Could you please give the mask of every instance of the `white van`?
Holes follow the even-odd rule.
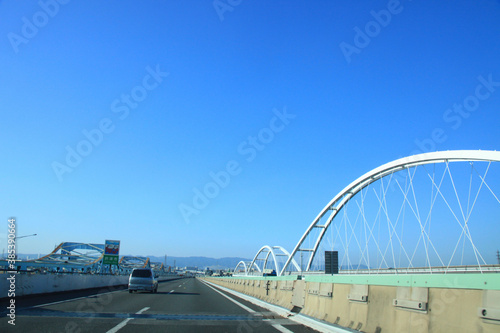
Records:
[[[130,274],[128,287],[129,293],[141,290],[145,291],[149,291],[153,293],[156,293],[158,289],[158,282],[154,275],[153,271],[149,268],[137,268],[132,270],[134,271]]]

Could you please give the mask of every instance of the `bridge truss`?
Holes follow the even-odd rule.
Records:
[[[102,267],[102,259],[104,252],[104,244],[69,242],[62,242],[49,254],[33,260],[21,261],[17,263],[23,271],[29,267],[40,270],[46,270],[52,272],[72,272],[93,273],[100,272]]]
[[[130,273],[134,268],[147,268],[151,267],[152,269],[151,264],[149,258],[145,257],[137,256],[124,256],[120,259],[119,263],[120,269],[126,272],[126,273]]]
[[[240,261],[237,265],[235,269],[235,273],[239,274],[244,273],[244,275],[251,275],[255,274],[260,275],[268,271],[274,271],[276,275],[280,274],[282,268],[284,263],[290,258],[290,253],[280,246],[270,246],[266,245],[261,248],[257,253],[251,262],[247,263]],[[292,259],[291,261],[295,268],[299,270],[300,268],[298,264]],[[240,267],[244,268],[243,272],[241,271]]]
[[[252,262],[251,261],[247,262],[243,261],[240,261],[236,266],[234,270],[235,275],[248,275],[255,271],[262,272],[261,268],[257,266],[254,263],[253,267],[251,266],[252,264]],[[250,269],[250,266],[251,267],[253,268]]]
[[[390,162],[372,170],[352,182],[336,195],[321,211],[308,227],[282,266],[275,265],[279,276],[296,272],[323,272],[325,266],[324,251],[338,251],[340,273],[354,274],[403,273],[414,272],[431,273],[500,271],[495,255],[499,245],[500,225],[500,152],[460,150],[418,154]],[[266,252],[265,263],[270,254],[276,259],[269,247],[262,247],[253,260],[258,259],[260,253]]]
[[[396,160],[381,166],[365,174],[347,186],[328,203],[305,231],[282,269],[281,274],[290,269],[291,259],[302,252],[308,259],[303,271],[321,270],[324,263],[322,256],[325,250],[338,249],[341,269],[348,272],[385,270],[395,272],[417,270],[446,272],[457,271],[457,267],[474,266],[480,271],[489,270],[495,261],[491,260],[494,255],[493,246],[498,245],[500,206],[499,194],[500,188],[500,151],[472,151],[463,150],[420,154]],[[330,236],[327,240],[327,230]]]
[[[139,268],[150,267],[159,273],[163,273],[165,270],[163,263],[157,262],[150,262],[150,258],[135,256],[122,256],[118,265],[102,265],[105,245],[92,243],[66,242],[62,242],[49,254],[33,260],[16,260],[16,266],[18,270],[25,271],[38,271],[60,273],[90,273],[94,274],[99,273],[128,274],[135,268]],[[7,270],[8,265],[6,260],[0,260],[0,266]]]

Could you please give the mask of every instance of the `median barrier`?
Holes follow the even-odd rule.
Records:
[[[6,298],[13,291],[16,297],[21,296],[71,291],[89,289],[110,287],[123,286],[127,286],[129,277],[128,275],[111,275],[77,274],[13,274],[7,273],[5,274],[0,274],[0,298]],[[180,278],[177,275],[170,277],[160,277],[159,280],[161,282]]]

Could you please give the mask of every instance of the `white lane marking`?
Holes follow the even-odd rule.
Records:
[[[123,291],[125,290],[119,290],[115,291],[97,294],[86,296],[59,301],[33,306],[31,307],[34,308],[53,305],[67,302],[79,300],[93,297],[97,297],[101,295],[105,295],[107,294],[119,292]]]
[[[202,281],[200,278],[200,281],[216,286],[221,289],[231,294],[241,298],[254,304],[260,307],[265,308],[281,316],[297,323],[311,328],[319,332],[326,333],[336,332],[337,333],[346,333],[351,332],[344,328],[341,328],[337,326],[333,326],[332,324],[326,324],[300,314],[291,313],[288,309],[272,304],[268,303],[256,298],[222,286],[213,283],[208,281]]]
[[[129,318],[127,319],[126,319],[117,325],[113,328],[107,331],[106,333],[114,333],[118,332],[121,328],[125,327],[129,321],[133,319],[134,318]],[[140,314],[150,309],[150,307],[146,307],[137,312],[134,314]]]
[[[223,293],[213,287],[202,280],[199,280],[202,282],[207,286],[231,301],[242,308],[251,313],[256,313],[256,311],[242,304],[235,300]]]
[[[135,314],[141,314],[146,311],[150,309],[150,307],[146,307],[142,309]]]
[[[167,294],[170,294],[174,292],[174,290],[172,290]]]
[[[242,304],[223,293],[213,287],[209,284],[202,280],[199,280],[202,282],[207,286],[211,288],[234,303],[247,311],[251,313],[257,313],[256,311]],[[272,324],[271,326],[277,330],[283,333],[292,333],[294,332],[286,328],[279,324]]]
[[[133,318],[129,318],[123,321],[119,324],[113,328],[107,331],[107,333],[113,333],[117,332],[121,329],[126,326],[126,324]]]
[[[284,327],[279,324],[272,324],[271,326],[277,330],[283,333],[292,333],[294,332]]]

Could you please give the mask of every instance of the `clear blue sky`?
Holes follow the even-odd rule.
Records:
[[[21,253],[47,253],[62,241],[103,243],[105,239],[121,240],[121,254],[188,256],[192,255],[252,257],[263,244],[280,245],[291,251],[308,225],[329,200],[355,178],[384,163],[420,151],[463,149],[498,149],[500,136],[500,1],[321,1],[246,1],[208,1],[60,1],[9,1],[0,1],[0,108],[1,112],[0,215],[5,225],[0,232],[0,250],[6,247],[7,217],[16,216],[19,236],[35,233],[39,235],[17,241]],[[196,201],[196,190],[204,191],[212,176],[230,168],[229,177],[220,177],[218,187],[207,186],[211,198]],[[473,111],[446,111],[456,104],[473,103],[466,106]],[[440,140],[431,139],[435,129],[441,129]],[[481,99],[473,98],[479,84]]]

